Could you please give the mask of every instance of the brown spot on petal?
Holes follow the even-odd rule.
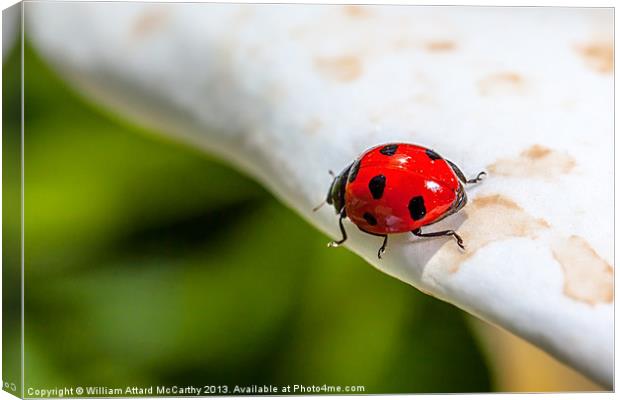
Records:
[[[140,39],[145,37],[155,32],[163,27],[170,17],[170,11],[165,7],[157,6],[148,9],[141,13],[135,20],[131,28],[131,35],[133,38]]]
[[[479,208],[483,208],[493,206],[499,206],[515,210],[519,210],[520,208],[515,202],[508,198],[498,194],[491,195],[475,198],[474,203],[475,207]]]
[[[600,257],[583,238],[574,235],[567,238],[557,238],[552,244],[552,251],[555,258],[560,264],[564,273],[564,294],[573,299],[593,305],[599,303],[611,303],[613,299],[613,270],[609,263]]]
[[[353,81],[361,75],[362,71],[362,64],[358,57],[352,56],[343,56],[339,57],[317,57],[314,64],[316,69],[324,78],[345,83]]]
[[[534,145],[522,152],[522,155],[532,160],[536,160],[541,159],[551,154],[551,150],[542,146],[538,145]]]
[[[500,159],[486,168],[493,174],[507,176],[552,178],[558,175],[569,173],[576,165],[574,158],[565,153],[555,151],[540,145],[533,145],[520,153],[518,157],[514,158],[510,158]]]
[[[343,7],[343,12],[348,16],[354,18],[365,18],[370,16],[371,14],[368,8],[368,7],[357,5],[347,5]]]
[[[579,45],[575,47],[579,53],[585,60],[589,67],[600,73],[606,74],[610,74],[613,72],[614,54],[613,44],[606,42],[595,42],[585,45]]]
[[[431,41],[427,43],[426,42],[425,48],[427,51],[432,52],[445,52],[454,50],[456,48],[456,44],[452,41],[446,40],[438,40],[436,41]]]
[[[494,194],[476,198],[466,208],[467,220],[459,227],[458,232],[464,241],[466,248],[462,253],[454,243],[448,241],[444,246],[444,251],[437,255],[446,258],[444,264],[448,266],[448,270],[453,273],[457,271],[462,263],[471,257],[480,249],[493,242],[500,241],[515,237],[524,237],[535,238],[538,231],[549,228],[548,222],[542,219],[536,218],[525,211],[511,199],[499,194]]]
[[[513,72],[503,72],[491,75],[478,81],[478,87],[480,94],[484,96],[490,95],[523,94],[525,91],[525,79],[520,75]]]

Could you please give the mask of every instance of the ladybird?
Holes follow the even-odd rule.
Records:
[[[328,247],[338,247],[348,239],[342,221],[347,217],[363,232],[385,238],[378,252],[378,258],[382,257],[386,248],[389,234],[409,232],[418,237],[453,237],[460,248],[464,250],[463,239],[453,230],[422,233],[421,228],[439,221],[459,211],[466,205],[467,201],[464,185],[480,182],[486,173],[481,171],[474,179],[467,179],[461,170],[453,163],[429,148],[413,144],[401,143],[391,143],[374,147],[366,151],[340,173],[334,177],[324,202],[314,209],[315,211],[325,203],[332,205],[339,216],[339,227],[342,234],[342,239],[328,243]]]

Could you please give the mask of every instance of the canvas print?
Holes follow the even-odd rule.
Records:
[[[3,10],[3,145],[2,354],[4,391],[21,398],[394,394],[612,391],[614,354],[613,179],[614,21],[612,8],[124,2],[24,2]]]

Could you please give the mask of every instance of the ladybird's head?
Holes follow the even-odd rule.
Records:
[[[344,169],[341,173],[335,176],[329,188],[326,200],[327,203],[333,206],[337,214],[341,213],[342,209],[344,208],[345,202],[345,189],[347,181],[352,164]]]

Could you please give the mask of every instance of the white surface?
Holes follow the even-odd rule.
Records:
[[[86,93],[126,115],[221,156],[259,180],[311,223],[338,239],[337,217],[326,207],[314,214],[310,210],[323,199],[331,181],[326,170],[340,171],[366,148],[380,143],[402,141],[426,145],[460,166],[469,177],[486,168],[491,174],[484,183],[468,189],[470,204],[460,213],[425,231],[456,227],[469,249],[461,254],[451,240],[415,240],[407,234],[391,236],[383,261],[375,256],[382,239],[366,235],[347,222],[348,247],[381,270],[521,336],[606,386],[612,386],[613,357],[612,194],[613,136],[612,11],[606,9],[442,7],[372,7],[277,5],[78,3],[26,3],[27,37],[61,74]]]

